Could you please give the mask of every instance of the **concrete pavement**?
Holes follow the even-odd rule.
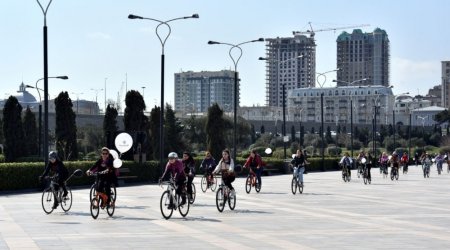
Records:
[[[377,169],[372,170],[372,184],[366,185],[356,177],[356,171],[352,170],[352,181],[344,184],[338,172],[312,173],[305,175],[305,189],[303,194],[293,195],[290,190],[291,175],[263,177],[262,192],[246,194],[244,188],[244,178],[239,178],[233,183],[237,193],[236,209],[231,212],[227,205],[223,213],[219,213],[215,205],[215,193],[209,191],[202,193],[200,189],[200,177],[196,178],[197,198],[185,219],[176,211],[170,220],[163,219],[160,212],[159,203],[163,189],[157,185],[143,185],[118,188],[118,197],[115,215],[111,218],[102,210],[97,220],[92,219],[89,210],[89,189],[73,190],[73,206],[67,214],[59,208],[50,215],[46,215],[41,208],[41,193],[0,194],[0,249],[173,249],[177,248],[194,249],[450,249],[450,174],[437,175],[436,168],[432,168],[430,178],[424,179],[419,167],[411,166],[408,175],[401,175],[398,181],[383,178]]]

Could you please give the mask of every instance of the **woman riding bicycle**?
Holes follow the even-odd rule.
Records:
[[[173,179],[174,177],[176,185],[177,186],[176,193],[182,197],[182,201],[180,205],[178,206],[182,206],[187,203],[186,202],[186,195],[183,195],[184,185],[185,185],[186,177],[184,170],[184,167],[182,161],[178,160],[178,156],[176,152],[172,152],[168,154],[168,162],[166,165],[165,171],[164,172],[160,178],[159,181],[160,182],[167,177],[169,173]],[[173,207],[172,200],[170,202],[169,208]]]
[[[192,183],[195,176],[195,162],[192,156],[189,152],[184,152],[183,154],[183,158],[182,162],[184,166],[184,170],[185,174],[187,177],[187,192],[191,200],[193,191],[192,188]]]
[[[49,175],[50,169],[53,173],[55,177],[56,175],[56,181],[57,185],[54,186],[55,190],[58,190],[61,186],[63,190],[63,197],[66,197],[68,193],[66,186],[66,181],[69,175],[67,168],[64,165],[62,161],[58,159],[58,157],[57,152],[53,151],[51,151],[48,156],[49,161],[43,174],[39,177],[41,181],[45,176]],[[58,205],[58,200],[56,196],[56,193],[54,193],[54,202],[53,209],[56,209]]]
[[[111,198],[111,184],[115,183],[116,176],[115,173],[115,169],[113,166],[113,161],[114,159],[107,147],[103,147],[101,150],[101,158],[97,160],[95,164],[85,173],[89,176],[93,173],[104,173],[97,175],[97,182],[96,190],[98,194],[105,193],[107,197],[107,201],[106,204],[110,204]]]
[[[200,165],[200,169],[205,171],[205,175],[209,176],[208,177],[207,179],[209,183],[211,183],[213,179],[213,175],[212,173],[214,169],[216,166],[216,162],[209,151],[206,151],[205,156],[205,157]]]
[[[390,161],[388,162],[392,164],[391,175],[393,171],[397,171],[395,172],[398,173],[399,167],[399,160],[397,152],[394,151],[390,160],[388,160]]]
[[[231,183],[234,182],[235,178],[234,167],[234,163],[233,159],[231,159],[229,150],[227,149],[226,149],[222,151],[222,157],[215,169],[214,168],[213,174],[216,174],[220,172],[222,175],[222,180],[227,187],[232,191],[232,192],[234,196],[234,189]]]
[[[305,168],[306,164],[308,164],[304,155],[303,154],[302,150],[298,149],[300,150],[297,150],[296,154],[291,162],[291,163],[294,168],[294,175],[297,176],[299,182],[302,187],[303,185],[303,173],[305,172]]]
[[[252,149],[250,155],[247,159],[244,165],[244,169],[245,168],[249,167],[249,170],[250,174],[255,174],[257,178],[259,185],[261,185],[261,177],[263,169],[263,163],[261,157],[254,148],[253,151]]]
[[[347,172],[351,178],[351,166],[353,163],[352,159],[350,157],[348,152],[347,151],[341,159],[339,163],[339,165],[341,165],[343,169],[346,168]]]

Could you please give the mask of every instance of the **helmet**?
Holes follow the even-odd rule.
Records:
[[[56,160],[58,157],[57,152],[53,151],[50,151],[48,156],[49,160]]]
[[[177,159],[178,157],[177,153],[173,152],[172,152],[168,154],[168,158],[171,159],[172,158]]]

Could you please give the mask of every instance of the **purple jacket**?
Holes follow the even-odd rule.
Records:
[[[176,176],[176,180],[186,179],[185,178],[184,167],[183,163],[179,160],[176,160],[175,162],[171,164],[169,161],[166,166],[165,171],[162,176],[163,179],[169,172],[172,176]]]

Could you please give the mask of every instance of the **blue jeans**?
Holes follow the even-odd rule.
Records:
[[[255,173],[259,184],[261,185],[261,176],[263,171],[263,167],[258,168],[254,167],[253,169],[252,167],[252,171]]]
[[[294,174],[297,178],[297,180],[301,183],[303,183],[303,174],[305,170],[305,167],[295,167],[294,170]]]

